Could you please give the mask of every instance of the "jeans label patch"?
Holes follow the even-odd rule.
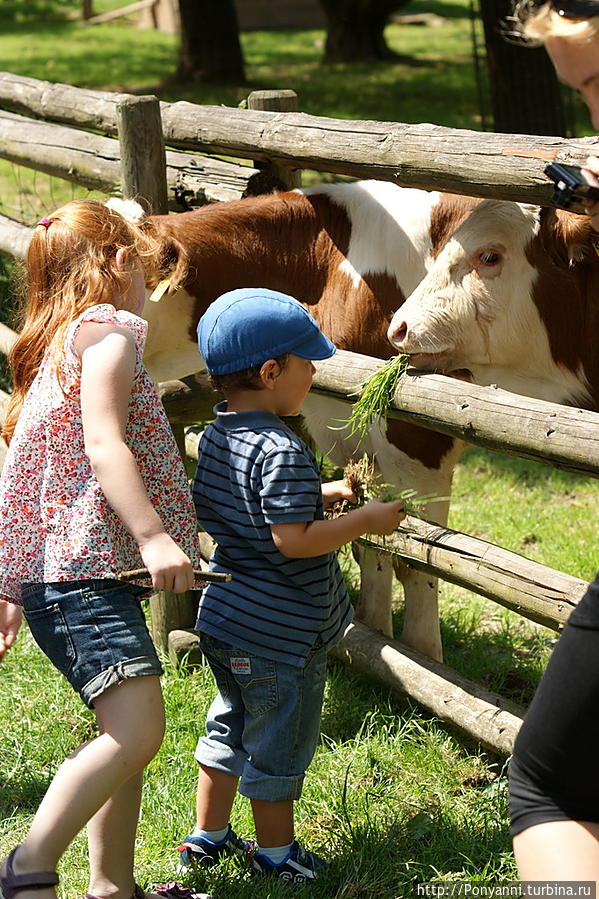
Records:
[[[246,675],[251,675],[251,661],[249,658],[239,657],[231,657],[230,662],[231,671],[235,674]]]

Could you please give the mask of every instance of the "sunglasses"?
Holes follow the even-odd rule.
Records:
[[[587,19],[599,16],[599,0],[550,0],[550,4],[557,14],[568,19]],[[542,5],[542,2],[537,5]]]

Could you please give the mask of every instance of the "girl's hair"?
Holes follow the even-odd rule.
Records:
[[[581,41],[589,41],[599,37],[599,17],[594,16],[590,18],[576,18],[560,15],[549,1],[539,5],[529,0],[522,0],[515,4],[515,17],[519,20],[521,32],[525,39],[532,44],[542,44],[546,39],[556,37],[563,37]]]
[[[115,298],[124,295],[132,282],[130,273],[117,271],[113,260],[118,249],[127,249],[141,261],[148,283],[157,283],[160,267],[173,252],[167,241],[160,238],[149,220],[140,224],[132,223],[100,201],[88,200],[75,200],[61,207],[35,227],[26,257],[26,303],[21,319],[20,334],[9,356],[13,388],[2,431],[5,441],[10,442],[26,395],[50,346],[56,351],[59,380],[64,336],[69,325],[86,309],[100,303],[114,304]],[[178,245],[177,284],[171,284],[172,291],[183,277],[184,261]]]

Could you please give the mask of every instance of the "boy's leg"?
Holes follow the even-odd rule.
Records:
[[[294,800],[271,801],[256,799],[250,799],[251,803],[256,832],[257,843],[261,847],[277,847],[291,844],[294,839]]]
[[[232,774],[200,763],[196,803],[196,826],[203,831],[220,831],[228,826],[237,789],[239,778]]]

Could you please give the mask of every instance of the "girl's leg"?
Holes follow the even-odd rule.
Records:
[[[568,821],[562,820],[542,823],[529,827],[515,836],[513,840],[513,848],[521,880],[546,881],[592,881],[599,882],[599,823]]]
[[[121,788],[139,774],[159,749],[164,731],[164,714],[159,679],[156,675],[128,679],[110,688],[95,701],[95,708],[101,731],[100,735],[74,752],[61,766],[42,801],[26,839],[17,853],[14,863],[15,873],[54,870],[62,854],[77,834],[101,809],[104,813],[93,827],[94,859],[107,857],[99,844],[114,840],[114,846],[121,842],[119,856],[107,879],[112,880],[111,891],[96,894],[117,899],[129,899],[133,891],[133,874],[130,860],[135,832],[130,818],[138,815],[139,799],[131,814],[125,807],[124,798],[140,788],[133,784],[121,794]],[[55,896],[54,889],[22,891],[18,899],[48,899]],[[116,833],[107,834],[108,826],[115,829]]]

